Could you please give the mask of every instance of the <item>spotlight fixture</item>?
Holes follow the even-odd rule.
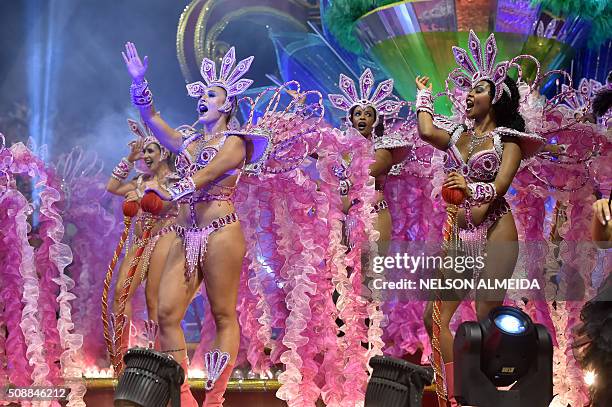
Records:
[[[433,377],[433,371],[428,367],[419,366],[400,359],[384,356],[375,356],[370,361],[370,365],[373,369],[366,391],[364,407],[421,407],[424,387],[432,383]]]
[[[455,397],[460,404],[483,407],[548,407],[553,397],[552,380],[552,339],[543,325],[533,323],[529,316],[518,308],[503,306],[492,310],[487,319],[481,322],[465,322],[458,328],[454,342],[454,359]],[[498,388],[511,386],[506,390]]]
[[[167,407],[170,400],[172,407],[180,407],[180,387],[184,380],[184,370],[173,358],[166,354],[149,349],[141,348],[132,348],[127,351],[124,357],[125,369],[119,380],[114,399],[114,406],[119,407]]]

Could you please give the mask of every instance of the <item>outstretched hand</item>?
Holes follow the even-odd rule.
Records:
[[[432,84],[429,82],[430,78],[426,76],[417,76],[415,80],[417,88],[417,90],[427,89],[432,90]]]
[[[148,67],[148,58],[146,55],[142,61],[139,56],[136,48],[134,44],[128,41],[125,46],[125,52],[121,52],[129,73],[135,83],[141,83],[144,79],[144,77]]]
[[[130,148],[130,153],[127,158],[132,163],[141,159],[144,157],[143,151],[144,147],[144,139],[141,139],[134,141],[129,144]]]

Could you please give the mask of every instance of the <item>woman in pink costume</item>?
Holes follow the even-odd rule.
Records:
[[[137,288],[146,280],[145,294],[148,314],[148,320],[145,325],[149,341],[155,343],[157,328],[157,299],[161,274],[173,237],[168,233],[177,213],[177,205],[167,203],[161,214],[155,217],[149,240],[143,241],[142,236],[147,218],[152,215],[140,211],[136,219],[133,243],[128,249],[119,269],[119,275],[116,281],[114,294],[112,319],[114,323],[122,323],[129,328],[131,315],[131,300]],[[172,154],[153,137],[146,125],[142,128],[136,121],[128,119],[129,128],[138,138],[130,144],[130,153],[115,167],[107,184],[107,190],[113,194],[124,196],[126,201],[139,202],[147,188],[162,188],[168,186],[177,180],[176,174],[172,171]],[[132,281],[124,307],[124,315],[118,315],[121,311],[121,305],[124,287],[129,268],[134,260],[137,249],[144,245],[145,249],[137,267],[137,271]],[[127,180],[130,171],[140,159],[146,167],[145,171],[131,180]],[[130,335],[123,335],[122,349],[116,350],[118,357],[124,353]]]
[[[139,108],[142,118],[162,145],[177,155],[176,170],[180,178],[178,182],[163,189],[152,189],[162,200],[179,202],[179,213],[172,227],[170,251],[161,277],[158,310],[161,348],[181,363],[186,371],[188,363],[184,336],[180,324],[191,301],[203,281],[215,322],[217,333],[212,350],[204,355],[207,377],[205,406],[219,406],[224,402],[223,396],[239,349],[240,333],[236,309],[241,269],[246,250],[245,239],[233,203],[234,194],[240,176],[245,169],[255,172],[261,171],[267,157],[276,156],[281,163],[289,157],[274,154],[274,130],[283,131],[273,126],[287,127],[280,123],[281,115],[268,114],[256,125],[252,124],[253,111],[245,132],[229,131],[228,124],[237,110],[237,97],[252,84],[251,80],[242,78],[252,64],[253,56],[236,63],[234,47],[225,55],[217,72],[214,62],[206,58],[202,61],[201,72],[204,82],[197,82],[186,85],[189,95],[198,99],[197,107],[200,130],[185,125],[173,130],[153,107],[152,95],[144,76],[147,69],[147,57],[141,60],[133,43],[127,43],[124,61],[133,80],[131,88],[132,101]],[[182,406],[195,406],[196,402],[186,382],[181,389]],[[281,145],[289,148],[296,143],[291,140]],[[271,128],[257,129],[269,122]],[[300,116],[291,120],[300,122]]]
[[[383,194],[387,176],[391,168],[398,160],[402,147],[408,146],[408,142],[390,128],[392,123],[385,120],[392,116],[396,116],[402,107],[402,103],[391,98],[393,90],[393,79],[388,79],[379,84],[374,91],[374,76],[370,70],[366,69],[359,79],[359,94],[353,80],[341,73],[339,80],[339,86],[343,94],[330,94],[328,97],[333,106],[346,113],[345,121],[349,127],[346,132],[346,137],[363,137],[372,143],[374,154],[374,160],[369,168],[370,175],[375,178],[376,199],[373,206],[373,211],[377,214],[374,227],[379,233],[379,244],[389,242],[391,238],[392,222],[389,210],[389,206]],[[343,157],[344,159],[336,174],[340,179],[340,192],[343,201],[344,211],[347,215],[354,201],[347,198],[352,184],[350,177],[350,162],[353,157]]]
[[[512,214],[504,196],[509,188],[522,160],[535,154],[544,144],[544,139],[538,135],[525,133],[525,123],[519,112],[520,96],[515,81],[507,76],[508,68],[515,64],[517,59],[496,63],[497,48],[493,34],[486,41],[483,54],[479,38],[471,30],[468,42],[471,59],[466,50],[453,46],[455,59],[460,67],[451,72],[449,78],[456,86],[469,92],[466,101],[466,122],[458,125],[434,114],[429,77],[416,77],[418,91],[417,98],[418,130],[421,138],[437,148],[446,152],[444,171],[448,175],[443,187],[461,190],[466,198],[458,211],[452,233],[456,233],[470,256],[482,256],[487,250],[484,270],[480,272],[480,278],[497,279],[509,278],[513,273],[518,254],[517,231]],[[446,374],[449,398],[453,404],[453,338],[448,325],[460,302],[460,297],[452,301],[445,301],[441,310],[439,343],[442,359],[446,364]],[[476,310],[479,319],[486,317],[493,308],[502,304],[504,292],[495,291],[494,295],[477,293]],[[425,320],[428,331],[432,332],[433,302],[426,309]]]

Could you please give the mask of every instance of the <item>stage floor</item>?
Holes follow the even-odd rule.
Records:
[[[288,405],[285,402],[276,398],[275,394],[281,384],[276,380],[230,380],[226,394],[226,401],[223,407],[283,407]],[[116,381],[109,379],[89,379],[87,382],[87,393],[85,397],[85,401],[88,407],[109,407],[113,405],[114,386],[116,385]],[[200,404],[204,401],[204,380],[195,380],[190,380],[190,384],[194,395]],[[435,391],[432,387],[427,387],[425,393],[424,398],[423,407],[436,407]],[[321,401],[317,406],[323,407],[325,406]]]

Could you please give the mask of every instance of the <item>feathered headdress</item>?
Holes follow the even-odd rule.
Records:
[[[229,110],[231,103],[233,97],[241,94],[249,88],[253,82],[251,79],[240,79],[247,73],[254,58],[253,55],[247,58],[242,60],[234,67],[236,61],[235,52],[235,48],[232,46],[222,59],[218,77],[216,71],[215,62],[207,58],[203,58],[200,71],[205,83],[198,81],[186,85],[189,96],[198,98],[202,96],[208,87],[218,86],[224,89],[227,94],[227,98],[226,102],[219,110]]]
[[[358,95],[354,80],[341,73],[339,80],[339,87],[343,94],[329,94],[328,97],[333,106],[346,112],[348,119],[350,111],[353,107],[358,106],[365,107],[370,106],[374,108],[378,116],[383,116],[392,115],[398,113],[402,106],[400,101],[387,98],[393,93],[393,79],[388,79],[380,83],[372,95],[372,91],[374,84],[374,77],[370,69],[366,69],[359,79],[360,94]]]
[[[471,59],[466,50],[455,46],[452,48],[455,60],[460,67],[455,69],[450,73],[448,78],[459,88],[466,91],[470,91],[477,83],[483,80],[491,81],[495,86],[495,94],[492,103],[496,103],[500,98],[504,90],[510,96],[510,91],[503,81],[506,79],[510,61],[502,61],[496,64],[497,48],[496,42],[494,34],[490,35],[485,44],[484,51],[481,47],[481,42],[474,32],[470,30],[468,42],[469,53],[471,54]]]

